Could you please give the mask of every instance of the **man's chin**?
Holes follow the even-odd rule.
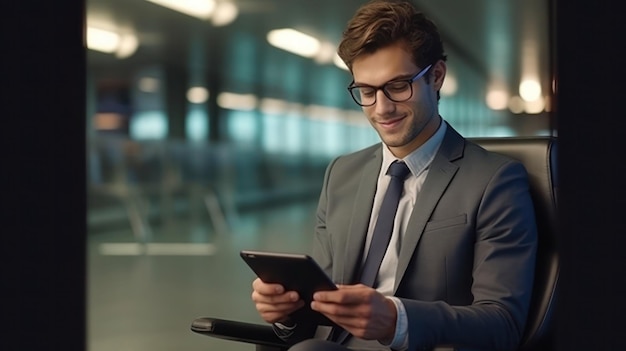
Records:
[[[381,139],[385,145],[386,144],[389,147],[400,147],[406,144],[399,135],[394,137],[388,135],[384,136],[381,135]]]

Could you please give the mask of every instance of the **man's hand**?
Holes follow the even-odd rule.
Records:
[[[269,323],[273,323],[285,321],[289,314],[304,306],[304,301],[300,299],[298,293],[294,291],[285,291],[284,287],[279,284],[266,284],[258,278],[252,282],[253,291],[251,296],[256,308],[263,320]]]
[[[371,287],[360,284],[356,285],[338,285],[339,290],[331,291],[321,291],[314,293],[311,309],[322,313],[331,320],[355,336],[364,339],[373,340],[390,341],[394,338],[397,314],[396,307],[392,301]]]

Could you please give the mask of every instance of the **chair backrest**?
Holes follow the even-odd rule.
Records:
[[[538,249],[534,288],[532,296],[530,309],[522,343],[520,350],[526,351],[533,350],[549,350],[553,345],[553,317],[557,285],[559,273],[559,259],[556,245],[557,237],[557,167],[556,163],[557,141],[556,137],[514,137],[510,138],[468,138],[472,141],[491,151],[506,155],[523,163],[529,175],[530,189],[535,208],[538,230]]]

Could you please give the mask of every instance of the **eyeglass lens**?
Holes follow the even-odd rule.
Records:
[[[393,82],[389,82],[381,88],[386,97],[395,102],[402,102],[411,98],[412,94],[412,90],[411,83],[407,81],[395,81]],[[376,101],[376,96],[378,88],[365,86],[363,87],[354,87],[350,90],[353,97],[358,104],[365,106],[373,105]]]

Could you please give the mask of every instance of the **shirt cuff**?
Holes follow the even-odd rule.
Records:
[[[408,320],[406,310],[403,304],[398,297],[391,296],[387,296],[394,304],[396,308],[397,313],[396,326],[394,337],[390,344],[386,346],[388,346],[393,350],[406,350],[408,346]]]

